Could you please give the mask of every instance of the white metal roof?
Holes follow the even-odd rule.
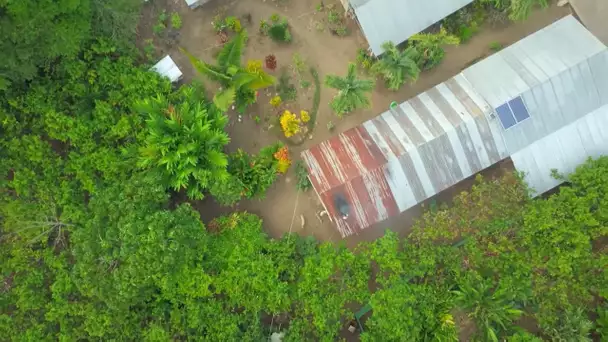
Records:
[[[464,70],[463,73],[467,79],[489,104],[495,108],[539,84],[543,83],[557,75],[569,70],[578,64],[606,49],[602,43],[572,16],[567,16],[519,41],[512,45]]]
[[[474,0],[351,0],[351,5],[356,15],[363,32],[374,54],[379,55],[383,53],[382,44],[388,41],[398,44],[408,39],[412,35],[424,30],[454,12],[472,2]]]
[[[551,170],[555,169],[561,174],[567,175],[573,172],[577,166],[583,163],[589,157],[595,158],[608,154],[608,104],[545,137],[535,142],[523,150],[512,155],[511,158],[516,169],[525,173],[525,180],[537,195],[547,191],[562,183],[551,176]]]
[[[167,55],[150,69],[156,72],[162,76],[169,78],[171,82],[175,82],[179,80],[182,76],[182,72],[181,71],[169,55]]]

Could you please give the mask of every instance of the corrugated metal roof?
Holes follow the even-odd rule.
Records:
[[[463,76],[459,75],[425,92],[365,123],[303,152],[303,158],[309,167],[311,181],[336,224],[342,236],[347,236],[399,213],[507,157],[507,152],[499,132],[488,124],[486,117],[492,109],[471,87]],[[351,206],[351,214],[344,221],[334,204],[334,199],[339,196],[344,197]]]
[[[605,50],[605,46],[572,16],[567,16],[487,58],[464,70],[463,73],[469,82],[483,97],[494,108],[540,84],[544,83],[556,76],[569,70],[574,66]]]
[[[167,55],[150,69],[154,71],[163,76],[169,78],[170,82],[175,82],[179,80],[182,76],[182,72],[181,71],[169,55]]]
[[[498,54],[466,70],[462,73],[365,123],[304,152],[303,157],[309,168],[312,183],[343,236],[350,235],[405,210],[511,155],[517,169],[528,173],[530,185],[542,193],[557,184],[549,178],[551,167],[567,173],[589,156],[608,154],[606,108],[608,104],[608,50],[572,17],[567,17],[538,32],[541,38],[529,37]],[[530,117],[507,129],[500,124],[495,108],[518,96],[522,98]],[[333,205],[335,196],[345,197],[352,207],[350,216],[344,221]]]
[[[350,2],[373,53],[379,55],[383,53],[382,44],[388,41],[398,44],[408,39],[412,35],[424,30],[454,12],[472,2],[473,0],[394,0],[351,0]]]
[[[608,154],[608,104],[549,135],[535,142],[525,149],[510,156],[516,169],[526,174],[526,181],[537,194],[541,194],[562,183],[551,176],[551,170],[556,169],[559,173],[567,175],[573,172],[577,166],[581,164],[589,157],[595,158]]]
[[[513,154],[527,147],[536,141],[566,126],[600,107],[608,103],[608,52],[604,51],[567,69],[544,82],[525,91],[521,96],[531,117],[502,132],[509,154]],[[494,125],[501,126],[497,119],[489,121]]]

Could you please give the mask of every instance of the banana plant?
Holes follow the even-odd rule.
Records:
[[[247,33],[243,30],[237,33],[233,39],[226,43],[218,55],[215,65],[207,63],[197,58],[184,49],[180,49],[189,59],[194,68],[201,74],[206,76],[212,80],[220,83],[222,87],[214,96],[213,101],[216,106],[224,112],[234,103],[240,112],[244,111],[247,105],[255,102],[255,95],[256,91],[270,86],[275,83],[275,78],[267,73],[261,67],[250,67],[258,64],[254,62],[247,63],[247,67],[243,67],[241,63],[241,58],[244,48]]]

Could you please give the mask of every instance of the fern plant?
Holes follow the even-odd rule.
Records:
[[[419,76],[420,70],[417,64],[418,55],[419,55],[417,50],[411,47],[401,51],[391,42],[385,42],[382,46],[385,52],[379,60],[372,65],[371,71],[377,75],[379,75],[385,80],[387,87],[391,90],[397,90],[408,81],[415,82]]]
[[[333,75],[327,75],[325,81],[326,85],[339,91],[330,103],[330,106],[335,113],[340,117],[354,110],[362,108],[371,108],[371,103],[369,96],[375,85],[374,80],[360,79],[357,78],[356,67],[354,63],[350,63],[348,67],[347,75],[344,77]]]
[[[194,99],[194,88],[184,88],[177,104],[172,104],[166,97],[147,98],[137,104],[139,111],[148,115],[147,126],[148,132],[144,145],[140,150],[139,166],[143,168],[151,168],[159,173],[167,187],[177,191],[185,189],[189,198],[194,199],[202,199],[204,191],[210,188],[214,183],[225,181],[229,176],[227,171],[228,159],[223,151],[224,147],[230,140],[224,128],[228,121],[227,116],[216,107]]]
[[[228,42],[224,45],[217,58],[215,66],[198,59],[183,49],[182,50],[188,57],[195,69],[212,80],[218,82],[222,85],[222,89],[215,94],[213,101],[216,107],[225,112],[234,102],[239,111],[243,113],[247,106],[255,102],[256,98],[255,94],[257,90],[267,87],[275,83],[275,79],[260,68],[253,69],[242,66],[241,59],[246,38],[246,30],[241,30]]]

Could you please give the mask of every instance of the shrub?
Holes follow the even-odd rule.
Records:
[[[489,47],[492,51],[497,52],[503,49],[503,45],[499,42],[498,42],[495,41],[490,43]]]
[[[175,29],[179,30],[182,26],[182,20],[180,16],[177,12],[173,12],[171,16],[171,26]]]
[[[300,160],[296,162],[295,167],[295,172],[297,181],[296,186],[296,188],[301,191],[305,191],[309,190],[312,186],[308,176],[308,171],[306,167],[303,162]]]
[[[282,104],[282,100],[280,96],[277,95],[277,96],[272,97],[269,102],[269,104],[276,108],[277,107],[278,107]]]
[[[458,45],[460,42],[459,38],[450,34],[442,27],[439,32],[434,34],[428,33],[429,34],[422,33],[413,35],[409,38],[409,42],[413,43],[413,46],[419,51],[420,55],[418,62],[419,67],[424,70],[430,69],[441,63],[445,55],[445,52],[443,48],[444,45]]]
[[[291,164],[291,159],[289,158],[289,154],[287,146],[282,146],[278,151],[273,154],[273,156],[277,161],[277,172],[284,174],[287,172]]]
[[[287,20],[285,18],[281,18],[278,14],[273,14],[270,18],[270,24],[268,21],[262,20],[259,28],[261,33],[269,36],[273,41],[281,43],[287,43],[291,42],[292,38],[289,28]]]
[[[277,66],[277,60],[275,55],[272,54],[265,57],[265,62],[266,68],[270,69],[271,70],[275,70]]]
[[[280,124],[286,138],[288,138],[293,136],[301,131],[301,126],[300,128],[301,121],[296,115],[287,110],[285,110],[280,119]]]
[[[300,118],[303,123],[308,123],[310,120],[310,116],[308,112],[304,110],[301,110],[300,113]]]
[[[258,155],[250,155],[239,149],[236,153],[229,155],[228,171],[230,175],[227,181],[215,184],[211,189],[211,193],[218,202],[223,205],[231,205],[237,202],[242,198],[263,198],[266,192],[276,179],[278,174],[279,161],[273,156],[284,146],[279,143],[261,149]]]
[[[360,48],[359,50],[358,48],[356,60],[359,65],[363,70],[370,71],[373,66],[375,62],[375,60],[366,49]]]

